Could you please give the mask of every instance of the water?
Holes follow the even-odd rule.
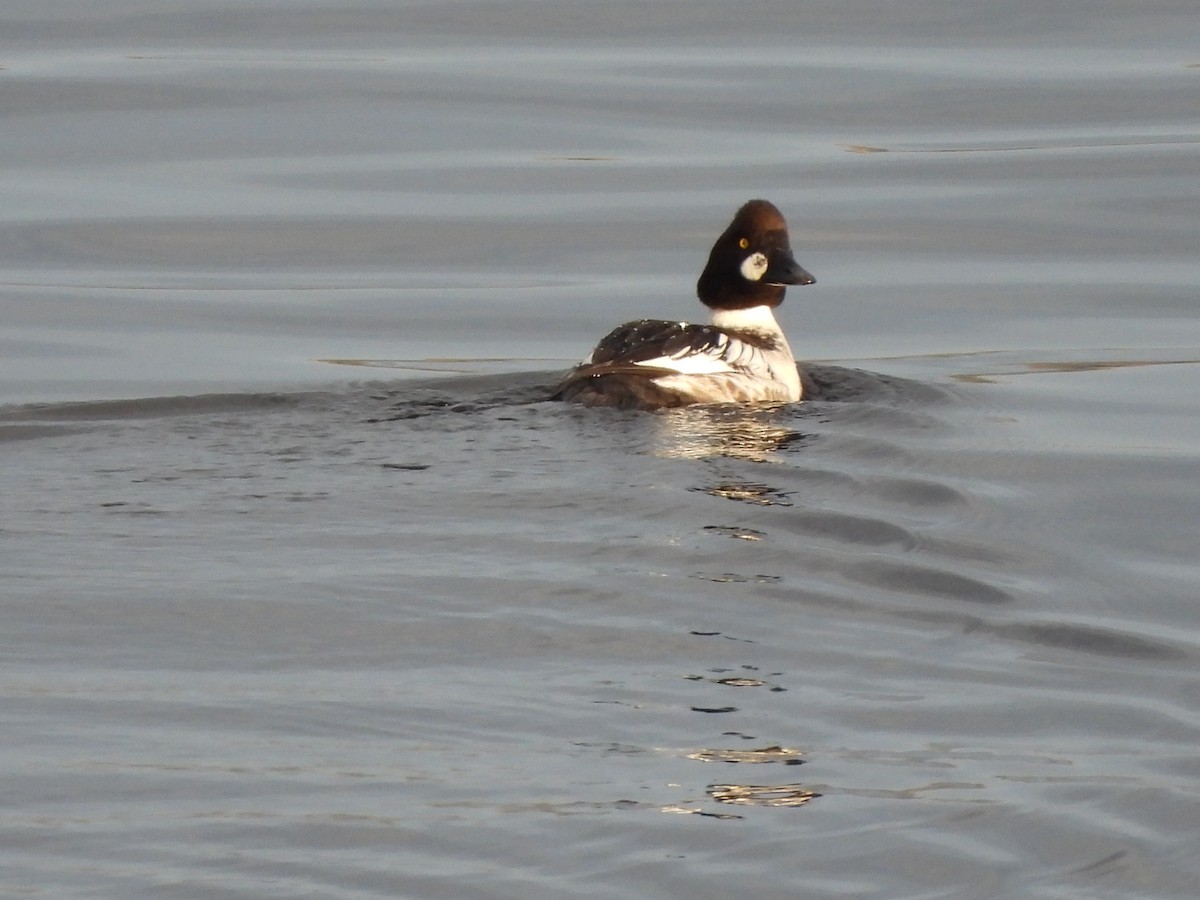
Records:
[[[1194,898],[1200,697],[1196,541],[1198,406],[1195,57],[1191,3],[950,6],[946,3],[678,4],[487,2],[344,6],[318,0],[293,5],[10,3],[0,41],[0,422],[2,605],[0,895],[57,897],[878,897]],[[790,291],[780,319],[821,391],[793,407],[625,413],[545,402],[557,375],[614,323],[644,315],[699,316],[691,287],[712,241],[739,203],[765,195],[789,216],[795,250],[819,284]]]

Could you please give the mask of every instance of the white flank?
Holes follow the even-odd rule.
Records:
[[[678,358],[665,356],[639,361],[635,365],[666,369],[682,374],[713,374],[734,371],[728,363],[717,357],[704,353],[691,353]]]

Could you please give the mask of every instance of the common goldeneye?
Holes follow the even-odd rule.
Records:
[[[659,320],[640,320],[619,326],[602,339],[590,355],[564,378],[554,397],[588,405],[638,409],[652,409],[713,402],[800,401],[803,391],[794,357],[772,311],[784,298],[786,285],[808,285],[816,280],[793,259],[785,219],[772,203],[759,199],[744,204],[714,245],[697,285],[698,299],[713,310],[709,325]]]

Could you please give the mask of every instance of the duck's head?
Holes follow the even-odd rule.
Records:
[[[815,278],[797,263],[790,247],[786,221],[777,208],[766,200],[757,199],[748,202],[740,208],[731,223],[714,244],[707,264],[698,281],[697,292],[700,300],[711,308],[733,310],[759,306],[776,307],[782,302],[787,285],[806,285],[815,283]]]

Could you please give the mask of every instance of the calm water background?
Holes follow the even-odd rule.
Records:
[[[0,895],[58,897],[524,897],[1193,898],[1200,882],[1200,619],[1198,596],[1200,59],[1195,2],[708,2],[13,2],[0,12],[0,776]],[[789,216],[796,255],[820,283],[790,292],[780,318],[823,389],[819,399],[785,408],[622,415],[543,402],[555,375],[614,323],[643,315],[700,316],[691,288],[712,241],[741,201],[769,197]]]

